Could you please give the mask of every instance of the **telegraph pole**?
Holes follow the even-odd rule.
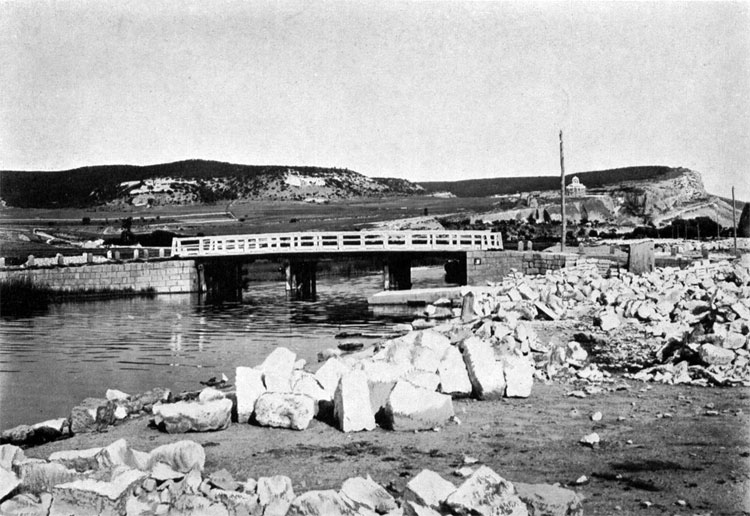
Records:
[[[565,196],[565,175],[564,162],[563,139],[563,133],[561,129],[559,133],[560,147],[560,156],[561,178],[561,213],[562,227],[561,242],[561,252],[565,253],[566,223]]]
[[[735,194],[735,189],[732,185],[732,203],[733,223],[733,227],[734,249],[734,255],[737,256],[737,228],[736,217]]]

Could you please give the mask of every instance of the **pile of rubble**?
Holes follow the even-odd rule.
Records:
[[[252,422],[264,426],[305,430],[314,417],[331,422],[344,432],[373,430],[377,425],[396,431],[434,430],[455,420],[452,397],[473,396],[481,400],[502,397],[528,397],[532,390],[534,367],[528,358],[509,349],[498,356],[490,342],[466,332],[453,333],[455,340],[435,329],[408,332],[403,336],[352,354],[327,359],[314,373],[306,370],[306,362],[297,360],[295,353],[283,347],[277,348],[260,365],[253,367],[237,366],[235,380],[237,422],[242,423]],[[157,404],[153,409],[155,425],[168,432],[217,430],[228,427],[232,403],[221,390],[209,388],[203,390],[197,400]],[[445,326],[442,330],[451,330],[454,326]]]
[[[390,492],[370,478],[357,477],[346,479],[339,490],[315,490],[296,494],[290,478],[283,476],[264,477],[237,482],[226,469],[205,475],[205,451],[198,443],[184,440],[158,447],[147,453],[132,448],[122,439],[102,448],[60,451],[51,454],[47,460],[26,458],[22,449],[11,445],[0,445],[0,515],[141,515],[182,514],[216,516],[244,515],[283,516],[322,515],[335,516],[477,514],[513,515],[544,514],[582,515],[581,498],[574,492],[554,485],[511,483],[486,466],[479,467],[458,487],[431,470],[424,470],[410,480],[402,492]]]
[[[664,268],[639,276],[627,273],[614,277],[603,277],[593,266],[562,269],[531,277],[516,273],[489,287],[475,288],[467,287],[461,310],[454,307],[455,317],[460,315],[464,329],[469,324],[473,333],[487,340],[496,348],[510,348],[525,354],[531,351],[538,368],[550,379],[560,366],[573,366],[586,359],[584,347],[593,352],[592,360],[611,369],[632,372],[635,379],[699,385],[750,385],[750,263],[744,261],[709,263],[705,260],[686,269]],[[555,342],[541,343],[523,322],[537,319],[574,321],[586,330],[567,343]],[[425,328],[441,323],[428,319],[414,321],[414,327]],[[426,316],[436,311],[428,306]]]

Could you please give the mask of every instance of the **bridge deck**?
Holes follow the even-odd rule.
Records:
[[[206,257],[308,253],[323,253],[437,251],[457,251],[502,249],[501,234],[487,231],[364,231],[360,232],[310,232],[231,235],[182,238],[173,239],[171,256],[190,257]]]

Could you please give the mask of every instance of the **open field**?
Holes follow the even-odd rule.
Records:
[[[46,210],[7,208],[0,210],[0,256],[24,256],[32,253],[38,256],[53,256],[58,252],[80,252],[80,248],[63,249],[46,244],[31,233],[37,227],[48,232],[67,232],[77,235],[82,239],[110,238],[119,236],[123,219],[132,217],[132,230],[137,233],[165,230],[183,235],[264,233],[268,232],[358,230],[377,222],[422,216],[426,211],[431,216],[468,212],[490,208],[498,201],[490,198],[461,198],[445,199],[426,196],[382,199],[364,199],[333,202],[321,205],[286,201],[247,201],[223,204],[162,207],[129,211],[83,210]],[[90,219],[84,224],[83,217]]]

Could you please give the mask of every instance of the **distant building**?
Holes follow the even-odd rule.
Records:
[[[566,186],[566,193],[570,198],[583,197],[586,195],[586,186],[580,182],[577,176],[574,176],[570,184]]]

